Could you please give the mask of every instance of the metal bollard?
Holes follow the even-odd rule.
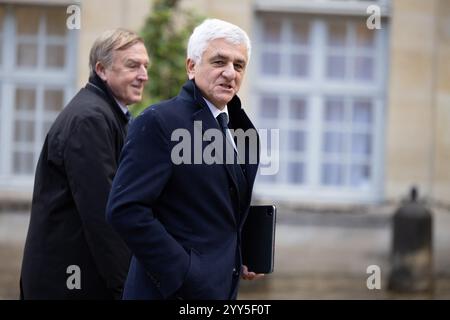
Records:
[[[389,290],[401,292],[421,292],[426,291],[431,292],[433,289],[433,272],[432,262],[433,258],[432,249],[432,213],[422,204],[417,199],[418,193],[416,188],[412,188],[409,201],[407,201],[395,212],[393,220],[393,235],[391,259],[392,267],[388,286]]]

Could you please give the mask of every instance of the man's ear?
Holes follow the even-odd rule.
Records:
[[[186,60],[186,67],[187,73],[189,80],[191,80],[195,78],[195,63],[192,59],[188,58]]]
[[[95,71],[100,78],[104,81],[106,82],[107,79],[106,72],[105,68],[101,62],[97,62],[95,66]]]

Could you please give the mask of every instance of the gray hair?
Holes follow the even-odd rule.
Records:
[[[144,43],[144,40],[138,35],[134,32],[121,28],[117,28],[119,29],[108,30],[102,33],[95,41],[90,51],[89,61],[90,72],[92,76],[95,72],[95,66],[98,61],[106,68],[111,66],[113,61],[113,56],[114,52],[120,50],[124,50],[132,46],[137,43]]]
[[[200,63],[202,56],[206,49],[209,42],[216,39],[222,38],[233,44],[244,44],[247,49],[247,57],[250,61],[251,49],[251,45],[250,40],[246,32],[239,27],[235,25],[225,21],[217,19],[207,19],[195,28],[189,39],[187,51],[187,57],[196,63]]]

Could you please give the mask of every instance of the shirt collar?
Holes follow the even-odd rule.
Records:
[[[127,114],[128,110],[128,107],[120,102],[114,97],[114,99],[121,109],[124,114]]]
[[[228,120],[229,118],[229,117],[227,105],[221,110],[219,109],[213,104],[210,101],[203,97],[203,98],[207,104],[207,105],[209,108],[214,117],[214,118],[218,118],[217,117],[220,113],[224,112],[227,114]]]

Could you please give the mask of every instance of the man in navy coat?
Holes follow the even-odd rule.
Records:
[[[253,185],[259,162],[259,142],[256,130],[244,111],[237,96],[250,56],[250,42],[246,33],[235,25],[216,19],[207,19],[195,29],[189,40],[186,64],[189,79],[182,88],[178,96],[150,107],[134,120],[127,137],[108,202],[107,219],[126,242],[133,255],[124,290],[124,299],[236,299],[240,277],[251,280],[260,276],[242,266],[241,245],[241,231],[249,208]],[[244,141],[234,141],[232,133],[237,131],[248,133],[249,138]],[[211,157],[217,161],[211,163]]]

